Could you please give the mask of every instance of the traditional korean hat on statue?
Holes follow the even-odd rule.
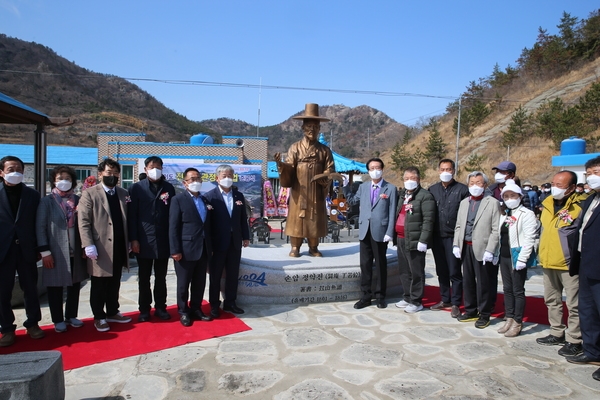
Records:
[[[325,122],[330,121],[330,119],[319,116],[319,108],[318,104],[312,103],[307,103],[305,106],[305,110],[304,115],[301,115],[292,117],[292,119],[302,119],[300,120],[312,119],[321,121]]]

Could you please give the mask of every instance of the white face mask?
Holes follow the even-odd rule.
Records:
[[[500,183],[504,183],[506,179],[506,175],[499,172],[497,172],[494,177],[495,181],[495,182]]]
[[[510,199],[504,200],[504,204],[510,209],[514,209],[517,208],[520,204],[521,203],[521,199],[520,198],[518,199]]]
[[[418,186],[418,182],[413,180],[406,180],[408,181],[404,181],[404,186],[406,190],[411,190],[409,191],[415,190]]]
[[[162,170],[157,168],[152,168],[154,169],[147,170],[147,177],[151,179],[152,180],[159,180],[162,176]]]
[[[72,186],[72,182],[68,180],[61,180],[57,182],[55,182],[55,185],[57,189],[63,192],[66,192],[70,190]]]
[[[547,188],[543,190],[545,193],[549,193],[551,190]]]
[[[12,173],[8,173],[4,174],[4,180],[9,183],[13,185],[15,185],[20,184],[23,180],[23,174],[18,172],[10,172]]]
[[[371,178],[371,179],[376,180],[380,179],[382,176],[383,171],[381,170],[377,170],[377,169],[375,170],[369,170],[369,174]]]
[[[563,189],[556,187],[551,187],[551,189],[552,197],[556,200],[561,200],[565,197],[565,193],[567,189]]]
[[[188,190],[192,191],[193,192],[199,192],[201,191],[202,183],[200,182],[190,182],[192,183],[188,183]]]
[[[448,172],[443,172],[441,173],[440,174],[440,179],[441,181],[446,183],[451,181],[453,177],[453,174]]]
[[[595,190],[599,188],[600,188],[600,176],[594,175],[588,175],[586,179],[588,185],[591,189]]]
[[[532,190],[531,189],[531,187],[527,186],[526,185],[523,189],[526,191]]]
[[[481,196],[484,192],[485,189],[482,187],[475,185],[471,186],[469,186],[469,191],[472,197],[477,197]]]
[[[586,193],[588,193],[592,190],[590,189],[584,189],[585,194]]]
[[[219,185],[225,188],[229,188],[231,187],[233,183],[233,179],[228,177],[224,178],[221,178],[219,182]]]

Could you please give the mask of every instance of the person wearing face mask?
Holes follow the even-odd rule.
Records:
[[[192,326],[194,320],[205,321],[211,321],[213,317],[203,313],[201,307],[205,290],[207,269],[212,257],[211,223],[221,223],[213,218],[213,209],[206,198],[200,193],[202,186],[202,180],[200,172],[195,168],[187,168],[183,175],[183,184],[186,190],[173,198],[169,215],[169,239],[171,256],[175,262],[175,270],[177,278],[177,305],[181,324],[186,327]]]
[[[138,317],[139,322],[150,321],[153,295],[154,295],[154,315],[161,320],[167,320],[171,318],[170,314],[166,311],[167,303],[167,291],[166,278],[170,253],[169,244],[169,212],[172,200],[176,193],[174,187],[162,176],[163,164],[162,158],[152,155],[144,160],[146,178],[136,183],[129,188],[130,201],[128,205],[128,235],[131,242],[131,250],[136,256],[138,267],[138,286],[139,290],[138,305],[140,313]],[[151,287],[151,277],[154,269],[154,291]]]
[[[218,223],[213,224],[211,231],[213,247],[213,256],[209,266],[210,274],[209,299],[211,307],[211,315],[214,319],[219,317],[221,279],[224,271],[226,276],[223,306],[223,310],[242,315],[245,311],[236,305],[239,271],[242,247],[249,247],[249,230],[245,199],[243,194],[233,187],[234,169],[229,165],[218,165],[215,172],[217,187],[207,192],[206,197],[213,208],[213,214]]]
[[[526,196],[529,201],[528,209],[537,213],[541,204],[539,198],[537,191],[533,187],[530,181],[525,181],[522,186],[523,200]],[[524,204],[526,202],[521,202]]]
[[[535,258],[535,241],[539,233],[539,224],[534,212],[521,205],[521,200],[524,195],[520,187],[515,184],[513,180],[507,180],[502,192],[502,198],[504,202],[504,216],[500,218],[499,224],[500,236],[500,265],[503,287],[506,322],[498,329],[498,333],[502,334],[506,337],[517,337],[521,332],[526,299],[525,292],[525,282],[527,278],[527,268],[533,265]]]
[[[503,161],[496,166],[491,169],[495,172],[494,179],[495,183],[489,185],[489,189],[493,195],[498,201],[502,202],[501,192],[505,184],[506,180],[515,178],[516,170],[516,165],[509,161]]]
[[[494,264],[494,259],[498,252],[500,241],[499,233],[500,203],[486,192],[488,185],[488,178],[483,172],[473,171],[467,177],[467,184],[469,188],[470,196],[461,201],[458,213],[455,229],[453,254],[457,258],[462,260],[463,272],[464,313],[456,319],[460,322],[466,322],[475,321],[475,327],[481,329],[489,326],[493,302],[497,295],[497,289],[492,287],[491,283],[497,273],[498,269]]]
[[[405,188],[399,191],[395,220],[395,230],[394,245],[397,245],[397,252],[400,278],[403,289],[403,299],[396,303],[396,307],[403,308],[406,313],[416,313],[423,309],[422,301],[424,292],[425,278],[425,260],[427,248],[431,246],[433,235],[436,213],[436,206],[434,197],[426,190],[420,186],[420,173],[417,167],[410,167],[405,169],[403,176]]]
[[[371,305],[372,297],[376,298],[378,308],[386,308],[387,304],[385,299],[387,287],[387,250],[388,244],[394,234],[394,221],[397,197],[397,190],[395,186],[383,179],[384,163],[380,158],[372,158],[365,163],[371,178],[371,183],[366,182],[360,185],[355,193],[352,193],[350,185],[343,186],[343,192],[349,205],[359,205],[360,209],[359,218],[359,242],[361,277],[361,287],[362,295],[360,300],[353,306],[358,310]],[[379,273],[374,292],[372,290],[373,264]]]
[[[86,254],[88,271],[91,276],[90,303],[94,319],[94,326],[100,333],[110,330],[109,322],[120,323],[127,323],[131,321],[131,317],[123,316],[119,311],[119,293],[122,270],[129,267],[128,247],[127,210],[127,204],[131,201],[127,191],[117,185],[120,174],[120,164],[115,160],[107,158],[98,165],[100,184],[91,187],[82,192],[81,198],[77,210],[79,217],[78,222],[82,246]]]
[[[68,324],[74,328],[83,327],[83,322],[77,319],[81,282],[88,278],[86,264],[82,256],[82,248],[77,221],[78,215],[76,211],[80,197],[73,193],[77,183],[75,170],[67,166],[57,166],[49,173],[49,180],[51,187],[51,194],[42,199],[37,210],[37,220],[36,225],[38,248],[41,254],[43,266],[42,275],[42,282],[47,288],[48,304],[56,332],[66,332]],[[66,287],[66,306],[63,314],[63,297],[64,287]]]
[[[581,354],[566,357],[567,361],[576,364],[583,364],[600,365],[600,275],[598,264],[600,257],[600,247],[597,240],[600,236],[600,206],[600,156],[587,161],[585,165],[586,173],[586,182],[591,191],[589,196],[582,205],[581,215],[576,224],[577,228],[576,240],[572,244],[572,250],[573,258],[569,266],[569,274],[579,276],[579,313],[583,345]],[[600,381],[600,368],[592,374],[593,379]]]
[[[27,319],[23,324],[26,328],[29,336],[35,339],[44,338],[44,333],[37,323],[41,320],[41,313],[37,289],[38,273],[36,263],[38,254],[36,239],[36,211],[41,197],[38,192],[26,186],[23,182],[24,163],[16,156],[5,156],[0,161],[0,209],[0,276],[0,328],[2,335],[0,339],[0,348],[14,344],[16,327],[11,302],[16,273],[19,275],[19,283],[24,292],[24,296]]]
[[[434,229],[432,250],[434,257],[440,290],[441,301],[429,308],[435,311],[451,307],[451,318],[457,318],[460,314],[460,307],[463,295],[462,282],[462,275],[460,262],[453,254],[453,245],[454,231],[460,202],[469,195],[468,187],[454,179],[455,163],[449,159],[444,159],[439,162],[440,181],[431,186],[428,190],[433,196],[436,202],[437,208],[436,222],[434,225]]]
[[[561,171],[554,175],[551,185],[551,195],[542,202],[542,209],[540,220],[542,226],[538,257],[543,269],[544,300],[548,310],[548,316],[550,327],[549,335],[536,339],[537,344],[550,346],[555,345],[562,345],[558,352],[562,356],[571,356],[581,354],[582,346],[578,300],[579,286],[578,276],[569,276],[569,266],[572,259],[570,243],[576,240],[577,234],[577,223],[581,216],[581,206],[582,196],[576,194],[575,189],[577,181],[577,175],[571,171]],[[567,325],[563,321],[563,293],[565,294],[566,304],[568,310]]]

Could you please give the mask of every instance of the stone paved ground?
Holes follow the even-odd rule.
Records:
[[[502,320],[494,320],[488,328],[479,331],[470,323],[459,323],[446,312],[424,311],[410,316],[392,304],[386,309],[368,308],[355,310],[351,301],[301,306],[281,305],[247,306],[242,320],[251,327],[250,331],[161,351],[95,365],[65,372],[67,399],[232,399],[366,399],[460,398],[465,399],[506,398],[550,398],[589,399],[600,398],[600,383],[590,377],[597,367],[571,365],[556,353],[558,347],[537,346],[535,339],[547,334],[547,326],[526,323],[523,333],[517,338],[507,339],[495,332]],[[137,310],[136,267],[128,274],[124,275],[121,294],[122,312]],[[527,284],[528,295],[541,295],[541,276],[534,270],[533,276]],[[80,318],[92,316],[88,306],[89,284],[82,290]],[[171,264],[168,277],[170,305],[174,303],[175,275]],[[436,284],[434,267],[429,254],[427,267],[428,283]],[[45,324],[50,322],[47,307],[43,311]]]

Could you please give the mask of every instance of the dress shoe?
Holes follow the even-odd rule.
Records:
[[[5,347],[13,345],[15,341],[15,333],[14,331],[12,332],[8,332],[4,333],[0,339],[0,347]]]
[[[522,323],[519,323],[515,321],[513,323],[503,336],[508,337],[515,337],[519,335],[522,329]]]
[[[167,320],[171,319],[171,315],[165,310],[167,309],[158,308],[160,309],[155,309],[154,315],[160,319],[163,320]]]
[[[220,317],[220,311],[218,306],[216,307],[211,307],[210,316],[214,319],[216,319]]]
[[[148,322],[151,320],[151,316],[149,312],[142,312],[144,313],[140,313],[138,317],[138,322]]]
[[[565,345],[561,347],[562,348],[558,350],[558,354],[564,357],[571,356],[576,356],[582,354],[583,352],[582,344],[581,343],[577,344],[573,343],[566,343]]]
[[[563,345],[565,344],[565,340],[564,335],[560,337],[555,336],[550,334],[548,336],[536,339],[536,342],[541,345]]]
[[[300,257],[300,255],[299,248],[293,247],[292,248],[289,254],[290,257]]]
[[[514,322],[515,322],[513,318],[508,318],[504,324],[496,331],[501,334],[505,334],[511,327]]]
[[[192,319],[200,321],[212,321],[212,317],[210,316],[205,315],[202,311],[198,310],[196,310],[191,313],[191,315]]]
[[[321,257],[323,256],[321,252],[319,251],[317,247],[309,247],[309,255],[315,257]]]
[[[595,380],[600,381],[600,369],[598,369],[592,374],[592,378]]]
[[[377,300],[377,308],[378,308],[382,309],[387,307],[387,304],[384,299],[381,299]]]
[[[37,325],[35,325],[28,328],[27,327],[27,332],[30,337],[34,339],[40,339],[44,337],[45,335],[44,331]]]
[[[180,316],[180,321],[183,326],[188,327],[192,325],[193,323],[192,319],[186,314],[184,314]]]
[[[443,310],[443,309],[451,307],[453,305],[450,303],[448,303],[441,301],[430,307],[430,310],[437,311]]]
[[[371,305],[371,300],[365,300],[361,299],[356,303],[354,304],[354,308],[357,309],[361,309],[367,307]]]
[[[451,313],[451,317],[453,318],[457,318],[461,315],[459,306],[453,305],[452,304]]]
[[[224,305],[223,310],[229,312],[231,312],[235,314],[244,314],[244,310],[240,308],[234,303],[232,304]]]
[[[588,357],[584,354],[583,353],[576,356],[569,356],[565,357],[566,360],[571,363],[576,364],[585,364],[600,365],[600,360],[595,360]]]

